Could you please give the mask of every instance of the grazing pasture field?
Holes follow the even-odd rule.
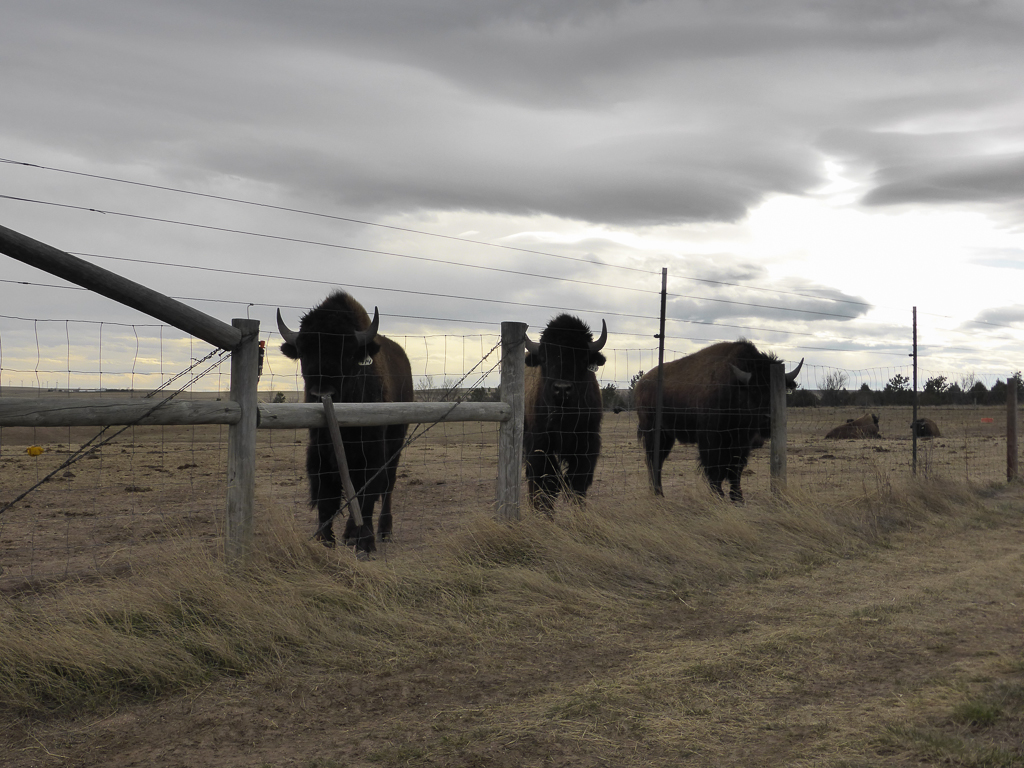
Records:
[[[133,427],[57,474],[0,518],[0,588],[16,587],[18,582],[115,570],[171,546],[179,536],[215,541],[221,536],[226,494],[227,427]],[[492,508],[497,470],[497,424],[460,424],[421,426],[403,454],[396,491],[395,550],[430,545],[436,532],[456,529],[463,516]],[[911,408],[880,408],[879,439],[824,440],[830,427],[864,414],[864,409],[789,409],[788,484],[792,490],[848,498],[909,477],[912,465]],[[940,425],[943,437],[918,440],[918,474],[925,478],[985,483],[1006,479],[1005,408],[920,409]],[[316,516],[307,508],[307,485],[304,471],[306,430],[258,431],[256,516],[289,509],[300,526],[313,532]],[[11,500],[52,471],[100,431],[94,428],[5,428],[0,431],[0,505]],[[646,472],[636,434],[636,413],[605,414],[602,427],[603,447],[591,493],[591,499],[630,505],[649,495]],[[705,487],[697,466],[695,446],[677,444],[665,464],[662,480],[667,498]],[[769,496],[769,447],[753,451],[742,482],[752,504]],[[35,444],[45,451],[36,457],[25,452]]]
[[[368,563],[312,543],[313,515],[305,504],[304,432],[259,433],[256,554],[245,567],[225,568],[217,554],[225,497],[226,431],[219,428],[135,428],[71,466],[0,517],[0,754],[9,766],[688,766],[1024,765],[1024,493],[1005,481],[1004,409],[931,410],[944,436],[918,443],[918,476],[910,477],[910,409],[880,409],[880,440],[824,441],[825,431],[864,410],[791,409],[788,494],[773,499],[768,490],[768,447],[753,453],[742,507],[715,499],[701,483],[692,446],[676,447],[665,467],[665,500],[649,495],[631,413],[605,416],[603,454],[586,508],[558,504],[553,519],[527,512],[518,524],[498,524],[490,516],[496,470],[496,426],[465,424],[432,427],[406,449],[396,492],[396,539]],[[4,429],[0,435],[0,502],[6,502],[53,469],[95,431]]]

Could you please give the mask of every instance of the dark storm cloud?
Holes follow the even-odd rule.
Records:
[[[833,322],[846,323],[864,316],[871,307],[865,299],[830,288],[801,281],[778,285],[777,290],[763,287],[754,288],[741,285],[726,285],[716,290],[711,286],[694,285],[692,290],[673,292],[668,303],[669,315],[675,319],[711,322],[742,320],[746,322],[769,322],[789,325],[794,330],[805,330],[812,323]]]
[[[800,194],[820,181],[821,151],[812,140],[840,123],[877,131],[879,122],[921,113],[933,92],[953,96],[978,77],[957,50],[985,43],[984,66],[1018,41],[1019,14],[1002,4],[862,2],[829,6],[796,0],[757,4],[733,2],[418,2],[276,3],[204,2],[185,3],[13,3],[0,36],[9,133],[96,160],[147,164],[178,180],[220,173],[276,186],[291,195],[373,215],[398,211],[455,210],[535,214],[625,225],[737,220],[771,193]],[[966,166],[934,176],[923,169],[882,181],[869,203],[915,199],[937,183],[955,191],[1000,184],[997,174]],[[1005,73],[988,71],[984,93],[958,103],[935,96],[947,113],[985,107],[1006,92]],[[946,78],[947,67],[966,71]]]
[[[721,324],[712,334],[733,338],[746,327],[839,337],[834,348],[867,347],[890,328],[866,323],[865,275],[879,274],[902,232],[879,226],[888,248],[865,238],[863,258],[832,246],[816,204],[851,216],[830,221],[868,232],[896,204],[924,213],[996,203],[1006,226],[1020,225],[1019,179],[1024,171],[1023,6],[1016,2],[743,0],[620,1],[462,0],[327,3],[224,0],[52,2],[8,0],[0,24],[0,85],[5,101],[0,157],[384,223],[514,245],[571,258],[511,252],[406,233],[142,190],[0,167],[0,193],[273,235],[281,241],[217,233],[0,201],[3,223],[70,250],[224,268],[231,274],[188,272],[142,264],[107,265],[178,297],[195,297],[220,318],[251,314],[272,329],[274,307],[308,308],[339,284],[392,318],[431,317],[448,324],[522,319],[540,327],[560,308],[579,310],[592,325],[607,313],[612,333],[651,337],[662,266],[668,267],[676,322]],[[20,305],[25,316],[75,317],[72,302],[0,286],[7,306]],[[783,231],[749,212],[778,195],[813,198]],[[1015,243],[993,237],[968,255],[974,265],[1015,267]],[[866,191],[858,208],[821,190],[837,181]],[[610,234],[569,242],[557,235],[603,229]],[[799,273],[803,263],[816,282],[772,276]],[[928,290],[936,302],[948,303],[945,292]],[[890,290],[899,274],[875,284]],[[399,327],[423,329],[413,318]]]
[[[881,183],[864,198],[863,202],[868,205],[878,206],[914,203],[932,204],[939,203],[981,203],[1020,202],[1024,188],[1024,152],[984,157],[961,158],[883,169],[877,175]]]

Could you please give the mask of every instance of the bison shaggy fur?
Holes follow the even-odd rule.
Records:
[[[278,311],[278,325],[285,342],[281,347],[282,354],[301,363],[305,402],[319,403],[328,394],[333,402],[356,403],[412,402],[413,384],[409,358],[397,343],[377,333],[379,318],[376,308],[373,322],[356,298],[337,290],[301,318],[299,331],[289,330]],[[382,500],[376,535],[386,541],[392,534],[392,495],[396,480],[397,468],[408,425],[340,427],[340,434],[364,524],[360,529],[349,515],[342,540],[362,552],[374,551],[373,513],[376,502]],[[330,546],[335,542],[332,523],[344,500],[343,485],[330,431],[325,427],[310,428],[306,466],[310,487],[310,505],[318,510],[317,538]]]
[[[849,419],[843,424],[833,428],[825,435],[825,439],[852,439],[875,438],[880,437],[878,425],[879,420],[876,414],[866,414],[858,419]]]
[[[655,424],[658,366],[645,374],[633,388],[638,415],[638,436],[643,443],[650,479],[656,495],[662,493],[661,468],[675,442],[697,443],[699,463],[712,489],[720,495],[725,495],[721,484],[728,479],[730,500],[742,501],[741,477],[752,449],[759,447],[771,436],[770,367],[780,361],[773,354],[760,352],[751,342],[742,339],[734,342],[721,342],[660,366],[663,370],[663,414],[657,452],[655,457]],[[803,361],[786,376],[786,387],[792,389]]]
[[[587,324],[573,315],[561,314],[550,321],[537,342],[527,339],[525,398],[524,455],[530,502],[533,506],[550,512],[555,499],[562,490],[573,500],[583,501],[592,482],[601,447],[602,394],[594,371],[606,362],[601,350],[607,339],[607,329],[603,320],[601,337],[595,341]]]
[[[912,423],[913,430],[917,437],[927,438],[932,437],[940,437],[941,433],[936,423],[930,419],[926,418],[919,418]]]

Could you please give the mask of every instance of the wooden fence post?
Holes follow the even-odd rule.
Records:
[[[511,407],[511,417],[499,425],[498,448],[498,469],[496,503],[498,518],[504,520],[518,520],[520,515],[521,480],[523,463],[523,443],[525,400],[525,339],[527,324],[519,322],[502,322],[501,327],[501,364],[500,393],[501,401]]]
[[[241,332],[241,340],[232,352],[231,367],[230,400],[238,404],[241,410],[241,417],[238,423],[229,426],[228,442],[227,501],[225,540],[225,555],[228,562],[242,561],[250,550],[253,539],[253,512],[255,489],[256,438],[258,414],[257,389],[258,385],[259,321],[248,319],[234,319],[231,324]]]
[[[787,480],[787,420],[786,397],[786,372],[784,363],[777,363],[770,366],[770,397],[771,419],[770,456],[770,487],[773,495],[785,491]]]
[[[1017,398],[1017,379],[1011,375],[1007,380],[1006,394],[1007,410],[1007,481],[1012,482],[1017,479],[1019,467],[1018,450],[1018,423]]]

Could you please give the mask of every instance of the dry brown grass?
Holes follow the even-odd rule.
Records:
[[[121,576],[2,598],[0,689],[11,765],[51,765],[34,744],[82,765],[114,764],[131,756],[150,764],[447,765],[813,765],[1023,765],[1024,659],[1019,651],[1024,587],[1020,492],[887,479],[846,499],[796,492],[735,507],[696,489],[670,500],[646,497],[627,508],[610,497],[508,525],[474,513],[434,545],[366,563],[312,544],[289,510],[265,519],[258,551],[244,568],[227,569],[208,546],[189,538]],[[197,710],[210,732],[189,751],[145,760],[144,744],[194,728]],[[288,726],[230,739],[236,751],[219,754],[232,709]],[[313,737],[297,726],[311,719],[339,732]],[[124,728],[104,725],[114,713],[133,713]],[[95,723],[84,735],[67,727],[75,720]],[[256,755],[243,746],[254,739],[264,745]]]
[[[0,753],[11,766],[72,765],[526,766],[657,765],[1022,765],[1024,550],[1021,489],[997,482],[1005,456],[975,409],[941,414],[944,438],[923,445],[919,477],[909,475],[909,439],[894,433],[910,416],[894,408],[883,413],[881,441],[822,441],[821,434],[849,414],[808,408],[792,415],[788,492],[777,499],[768,492],[767,449],[753,454],[743,507],[712,498],[698,477],[691,447],[675,448],[666,470],[666,499],[653,499],[647,490],[631,414],[608,415],[599,473],[587,508],[559,504],[554,520],[531,515],[510,526],[489,517],[495,471],[493,428],[451,425],[428,432],[403,458],[395,542],[368,564],[312,544],[302,471],[303,435],[260,434],[257,550],[247,567],[228,570],[219,559],[217,522],[223,506],[223,439],[214,431],[141,429],[7,515],[0,529],[7,588],[0,600]],[[77,434],[5,431],[0,496],[17,489]],[[54,448],[37,460],[9,447],[22,437]],[[127,493],[128,485],[153,486],[153,493]]]

